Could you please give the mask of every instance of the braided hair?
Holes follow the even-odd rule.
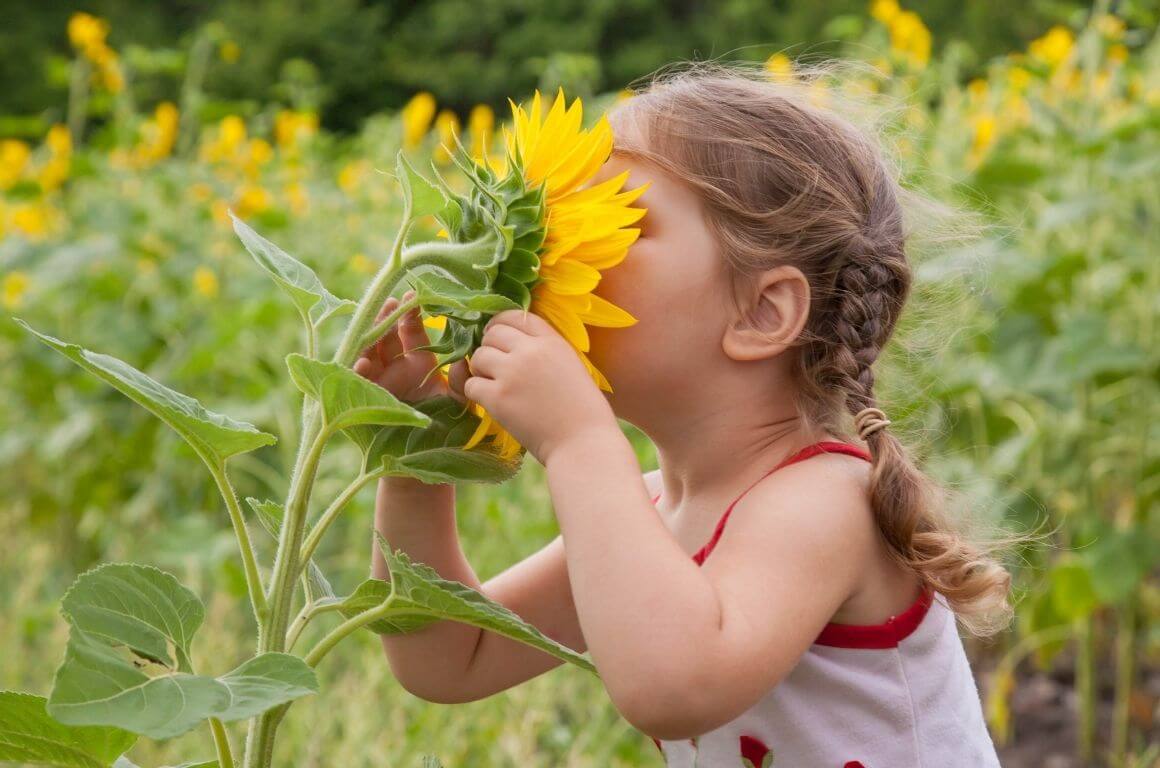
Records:
[[[727,272],[735,284],[780,264],[791,264],[802,271],[810,285],[810,312],[796,345],[793,371],[796,409],[808,433],[849,434],[852,417],[877,417],[874,365],[893,334],[912,287],[912,274],[907,259],[903,201],[934,210],[941,206],[906,189],[873,135],[844,116],[856,113],[860,103],[845,99],[841,111],[818,105],[818,79],[843,66],[839,61],[800,69],[795,79],[772,78],[760,66],[693,61],[690,67],[656,73],[646,87],[613,107],[608,116],[615,130],[629,120],[634,127],[623,134],[646,137],[647,146],[621,147],[682,181],[702,198],[708,227],[718,240]],[[869,429],[858,419],[872,459],[870,494],[874,519],[892,557],[945,597],[965,628],[986,635],[1010,623],[1010,575],[983,544],[973,542],[946,518],[943,490],[919,469],[903,444],[878,417]]]

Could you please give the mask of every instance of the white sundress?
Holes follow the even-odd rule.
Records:
[[[670,768],[998,768],[999,760],[984,721],[980,699],[953,615],[943,595],[927,590],[903,612],[877,625],[828,624],[788,675],[752,707],[733,720],[705,734],[685,740],[653,740]],[[838,452],[872,460],[863,447],[841,442],[825,441],[806,447],[770,470],[825,452]],[[721,536],[726,520],[743,493],[724,512],[710,540],[692,558],[701,565]]]

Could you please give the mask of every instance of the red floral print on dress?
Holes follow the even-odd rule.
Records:
[[[749,735],[743,734],[739,740],[743,768],[770,768],[773,764],[773,753],[762,741]]]
[[[865,768],[864,764],[857,760],[853,760],[845,763],[843,768]]]

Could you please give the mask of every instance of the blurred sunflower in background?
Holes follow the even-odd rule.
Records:
[[[529,310],[546,319],[574,348],[600,390],[613,391],[605,376],[588,359],[590,344],[586,326],[627,327],[637,322],[629,313],[592,293],[602,277],[602,272],[622,262],[641,230],[630,226],[645,216],[646,208],[631,206],[650,185],[622,191],[628,171],[588,188],[584,186],[607,160],[613,145],[612,130],[605,114],[589,129],[582,129],[583,103],[578,97],[567,107],[562,87],[545,116],[542,112],[542,96],[537,89],[528,112],[511,100],[513,128],[502,127],[508,156],[519,159],[510,172],[521,173],[527,188],[544,187],[544,238],[538,253],[541,268],[532,286]],[[478,404],[469,401],[469,407],[480,419],[479,427],[463,447],[470,449],[490,437],[502,458],[514,458],[523,447]],[[506,159],[485,156],[480,163],[501,177],[509,171]],[[447,318],[435,316],[424,319],[425,326],[443,330]],[[441,370],[445,376],[450,365]]]

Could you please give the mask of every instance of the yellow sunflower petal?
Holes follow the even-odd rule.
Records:
[[[604,327],[626,327],[636,323],[637,319],[621,308],[592,293],[589,297],[590,301],[590,307],[581,314],[581,318],[586,324]]]

